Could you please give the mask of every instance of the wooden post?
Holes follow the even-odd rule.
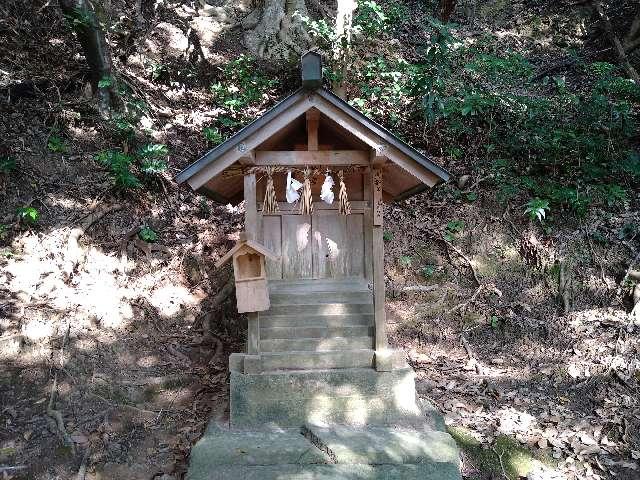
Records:
[[[311,109],[306,112],[307,133],[308,137],[307,150],[310,151],[318,151],[318,132],[319,120],[320,112],[315,109]]]
[[[258,217],[256,191],[256,174],[246,174],[244,177],[244,189],[245,211],[245,231],[247,234],[247,238],[251,240],[257,240],[257,227]]]
[[[391,370],[388,354],[388,341],[386,329],[385,296],[384,253],[383,226],[383,214],[382,209],[383,205],[382,194],[382,168],[373,168],[371,178],[372,217],[373,221],[372,243],[373,269],[374,301],[375,336],[376,364],[376,370]]]
[[[256,192],[256,174],[246,174],[244,178],[245,221],[245,231],[248,239],[257,240],[258,218]],[[260,352],[259,343],[260,332],[259,323],[259,312],[252,312],[247,314],[248,322],[247,345],[247,354],[256,355]]]

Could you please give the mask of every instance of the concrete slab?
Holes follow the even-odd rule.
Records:
[[[312,425],[308,425],[303,428],[304,435],[315,445],[329,456],[334,463],[343,464],[405,464],[450,463],[459,468],[459,459],[457,447],[450,434],[426,429],[370,426],[365,428],[355,428],[343,426],[334,426],[322,428]]]
[[[230,423],[233,428],[258,428],[264,424],[273,423],[285,427],[299,427],[307,422],[318,424],[382,425],[399,424],[431,423],[432,429],[440,429],[441,416],[431,407],[425,411],[416,396],[413,370],[407,367],[387,372],[377,372],[371,368],[331,370],[266,372],[258,375],[241,374],[231,371],[230,394]]]
[[[211,472],[218,471],[222,466],[231,465],[279,465],[322,464],[331,462],[330,458],[311,443],[300,433],[300,429],[265,429],[257,431],[231,431],[211,424],[205,434],[192,449],[190,457],[189,479],[206,479]]]
[[[187,480],[326,480],[462,480],[457,468],[450,464],[377,465],[351,464],[342,464],[340,465],[288,465],[252,466],[224,465],[206,474],[192,475],[190,470]]]

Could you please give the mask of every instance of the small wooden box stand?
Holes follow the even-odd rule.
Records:
[[[267,281],[265,258],[273,260],[280,259],[275,253],[257,242],[247,239],[246,233],[242,232],[236,245],[215,264],[218,269],[232,258],[233,263],[238,312],[242,313],[266,311],[270,308],[270,302]]]

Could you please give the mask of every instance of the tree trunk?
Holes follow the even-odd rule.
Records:
[[[445,23],[449,22],[452,15],[456,8],[457,0],[440,0],[438,11],[438,16],[441,21]]]
[[[299,55],[309,47],[309,39],[301,19],[308,15],[305,0],[263,0],[243,22],[245,47],[255,55],[261,58],[278,60],[290,58],[294,55]]]
[[[89,68],[92,90],[97,97],[100,114],[104,117],[109,116],[111,105],[112,86],[99,86],[100,79],[112,76],[112,65],[109,47],[90,0],[60,0],[60,8],[74,31],[80,43]]]
[[[620,63],[623,67],[629,76],[636,84],[640,84],[640,76],[630,62],[624,46],[614,31],[612,23],[599,0],[592,0],[592,5],[597,17],[605,31],[606,35],[616,52]],[[635,33],[638,26],[636,26],[635,21],[630,30],[629,35],[631,35]]]
[[[340,73],[332,86],[334,93],[340,97],[346,100],[346,78],[348,74],[351,63],[351,41],[353,14],[357,8],[358,4],[355,0],[337,0],[336,26],[335,28],[336,44],[334,47],[334,61],[337,67],[336,72]]]

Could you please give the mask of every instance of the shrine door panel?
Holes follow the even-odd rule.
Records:
[[[364,277],[364,229],[363,214],[340,215],[335,211],[320,211],[312,216],[313,251],[313,278],[325,279],[329,278]]]

